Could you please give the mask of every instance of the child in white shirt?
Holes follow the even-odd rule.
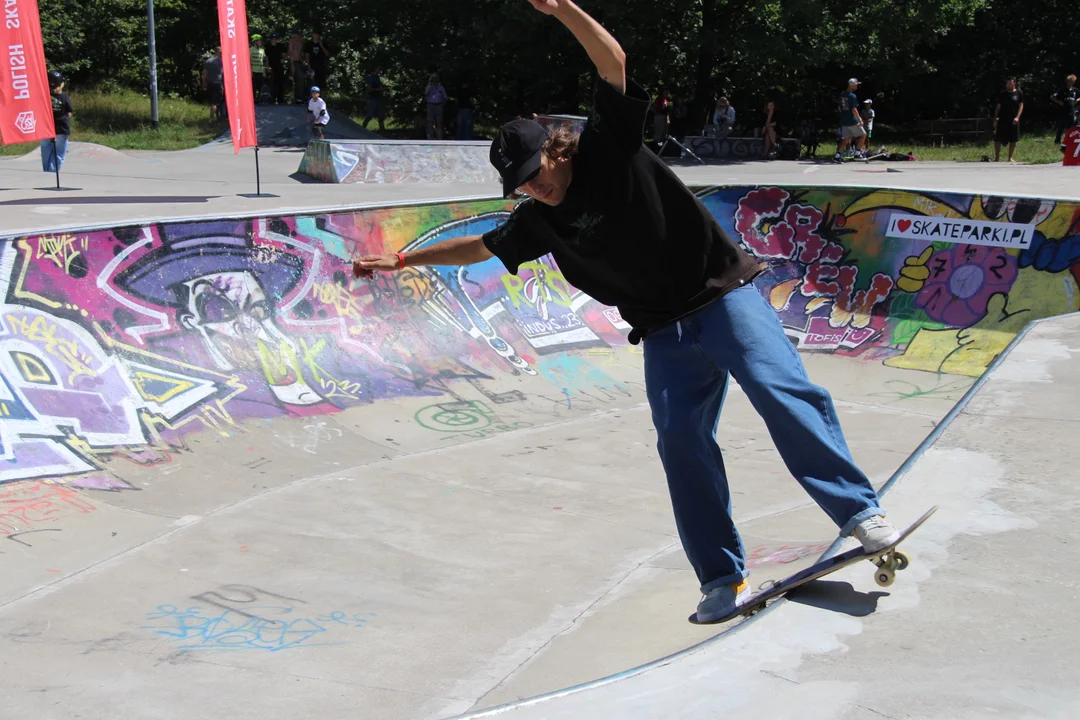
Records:
[[[313,136],[320,139],[324,137],[323,132],[323,128],[329,123],[329,116],[326,103],[320,96],[320,88],[317,86],[313,86],[310,91],[310,99],[308,105],[308,122],[312,122],[312,128]]]

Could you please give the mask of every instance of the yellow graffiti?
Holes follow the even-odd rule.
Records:
[[[34,251],[24,238],[17,243],[19,250],[23,253],[24,261],[20,263],[19,275],[15,283],[14,294],[16,298],[24,300],[34,300],[49,308],[58,309],[62,307],[63,303],[55,301],[24,289],[24,285],[29,264],[28,259],[32,257]]]
[[[314,344],[309,346],[306,340],[301,339],[301,346],[303,357],[303,363],[309,370],[313,381],[320,389],[324,398],[341,398],[353,400],[362,396],[364,388],[361,382],[339,379],[333,376],[318,364],[317,357],[326,346],[326,341],[322,339],[317,340]]]
[[[539,310],[548,301],[570,309],[572,305],[573,290],[561,272],[539,262],[526,262],[519,265],[519,271],[531,272],[532,276],[524,280],[515,275],[503,274],[502,279],[506,293],[516,309],[520,308],[523,302]],[[531,293],[535,297],[528,297]]]
[[[40,259],[44,258],[51,261],[66,274],[70,274],[71,263],[87,249],[88,243],[88,236],[77,237],[65,234],[56,236],[43,236],[38,238],[35,258]]]
[[[68,378],[68,384],[73,383],[79,376],[97,377],[97,373],[87,364],[93,362],[92,357],[82,352],[75,341],[59,339],[56,335],[57,326],[46,321],[44,317],[38,316],[28,323],[26,316],[6,315],[13,333],[20,334],[33,342],[44,343],[45,351],[55,357],[72,371]]]
[[[905,259],[903,267],[900,271],[900,276],[897,281],[897,287],[905,292],[916,293],[921,290],[930,274],[928,263],[934,251],[933,246],[929,246],[918,256],[910,256]]]
[[[163,403],[195,386],[194,382],[144,371],[136,371],[132,377],[133,382],[143,399],[153,402]],[[161,392],[153,393],[147,389],[147,383],[163,383],[168,386]]]
[[[350,292],[344,287],[332,282],[325,283],[315,283],[312,288],[312,292],[318,301],[332,307],[339,317],[351,320],[357,324],[348,328],[349,333],[355,335],[361,332],[364,324],[363,307],[357,296]]]

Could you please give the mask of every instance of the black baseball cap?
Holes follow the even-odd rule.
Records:
[[[489,156],[491,164],[495,167],[502,179],[504,197],[508,197],[519,187],[534,178],[539,172],[541,165],[541,153],[544,142],[548,139],[548,133],[543,126],[532,120],[518,119],[504,125],[497,133],[492,143]]]

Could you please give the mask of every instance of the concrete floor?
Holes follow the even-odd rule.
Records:
[[[897,523],[911,521],[933,503],[942,509],[909,543],[917,562],[887,591],[876,588],[865,566],[843,570],[717,641],[630,677],[515,707],[506,704],[625,671],[730,630],[686,623],[699,595],[679,546],[641,388],[640,356],[626,348],[587,359],[624,388],[569,407],[517,379],[499,390],[520,390],[526,399],[500,408],[500,420],[519,429],[483,439],[434,442],[414,429],[419,398],[356,408],[321,422],[254,423],[236,438],[202,435],[162,473],[136,466],[109,468],[146,493],[80,493],[45,484],[5,503],[48,508],[56,523],[0,546],[0,718],[184,718],[213,713],[228,718],[440,718],[476,710],[525,717],[712,717],[740,710],[764,717],[1076,717],[1080,703],[1067,674],[1076,662],[1077,633],[1066,619],[1078,609],[1075,580],[1059,571],[1075,562],[1077,537],[1066,521],[1077,504],[1075,469],[1065,449],[1075,432],[1080,319],[1041,323],[1003,362],[971,403],[885,498]],[[83,190],[51,193],[35,157],[0,160],[0,235],[134,220],[489,195],[495,188],[436,185],[336,186],[305,184],[289,177],[299,163],[298,152],[262,152],[265,189],[279,198],[238,198],[253,188],[251,161],[219,146],[171,154],[74,154],[63,178]],[[902,370],[850,359],[807,355],[810,376],[833,391],[855,458],[880,487],[969,389],[972,379]],[[835,530],[786,473],[760,420],[734,388],[719,433],[733,481],[737,517],[754,560],[753,584],[779,578],[810,562],[835,537]],[[678,169],[687,182],[886,185],[1056,196],[1077,192],[1063,168],[912,164],[887,174],[828,164],[765,163]]]
[[[888,591],[877,587],[866,567],[855,565],[816,583],[735,633],[640,673],[568,694],[471,716],[556,719],[618,716],[627,718],[718,717],[741,712],[769,718],[861,720],[879,718],[1074,718],[1080,715],[1080,693],[1074,681],[1080,635],[1072,620],[1080,608],[1075,567],[1080,534],[1070,522],[1080,501],[1077,472],[1068,451],[1080,420],[1076,402],[1080,397],[1080,314],[1039,323],[994,370],[975,396],[886,495],[886,507],[900,517],[914,517],[933,502],[941,508],[907,543],[915,562]]]

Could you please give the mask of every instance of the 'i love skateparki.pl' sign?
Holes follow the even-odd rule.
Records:
[[[886,231],[886,237],[990,246],[1026,249],[1031,243],[1035,226],[1020,223],[985,221],[892,213]]]

